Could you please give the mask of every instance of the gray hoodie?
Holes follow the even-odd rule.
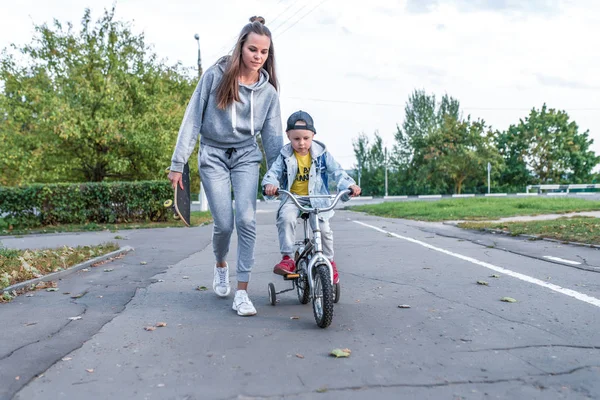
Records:
[[[263,146],[269,167],[275,161],[283,144],[283,138],[279,99],[278,93],[269,82],[269,75],[264,69],[260,70],[259,81],[252,85],[239,84],[240,102],[234,102],[224,110],[218,109],[216,99],[216,89],[223,75],[227,61],[227,57],[223,57],[217,63],[206,70],[200,80],[187,107],[179,132],[176,146],[172,157],[171,170],[181,173],[195,146],[199,133],[201,137],[201,144],[221,148],[241,148],[255,143],[257,135],[261,135]]]

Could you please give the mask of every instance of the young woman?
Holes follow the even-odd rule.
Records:
[[[199,135],[201,139],[200,150],[198,155],[200,176],[214,221],[213,232],[213,249],[216,260],[214,271],[213,289],[218,296],[225,297],[230,294],[229,269],[226,259],[235,222],[238,237],[237,260],[237,288],[232,307],[241,316],[255,315],[256,311],[246,292],[254,260],[254,253],[256,234],[256,201],[259,173],[259,166],[263,156],[256,142],[256,136],[260,134],[268,165],[275,161],[283,144],[279,99],[277,91],[278,85],[275,70],[275,57],[271,34],[262,17],[252,17],[249,24],[243,27],[231,56],[223,57],[203,74],[185,112],[172,158],[170,177],[173,186],[180,185],[184,166],[190,156]],[[232,205],[231,188],[235,199],[235,215]]]

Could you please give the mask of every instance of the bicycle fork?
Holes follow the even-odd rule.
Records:
[[[314,294],[313,271],[314,266],[320,264],[325,264],[328,268],[329,272],[330,282],[333,288],[333,269],[329,260],[323,256],[322,249],[321,234],[318,216],[318,209],[317,212],[311,212],[309,216],[311,226],[313,227],[313,235],[312,239],[313,243],[313,255],[310,260],[307,267],[308,280],[311,291],[311,294]],[[309,236],[308,225],[305,220],[304,226],[305,234],[305,238]]]

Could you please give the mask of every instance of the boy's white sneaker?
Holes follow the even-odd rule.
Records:
[[[224,267],[217,267],[215,264],[214,271],[213,290],[217,295],[221,297],[225,297],[229,295],[231,288],[230,289],[229,273],[228,264]]]
[[[243,316],[252,316],[257,314],[256,310],[249,298],[247,292],[244,290],[237,290],[234,299],[232,307],[234,311],[237,311],[238,315]]]

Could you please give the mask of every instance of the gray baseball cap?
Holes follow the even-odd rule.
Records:
[[[302,129],[309,130],[316,134],[316,131],[312,117],[305,111],[299,110],[290,115],[287,121],[287,125],[286,132],[291,130],[298,129]],[[301,124],[299,125],[296,123],[300,121],[305,122],[305,125]]]

